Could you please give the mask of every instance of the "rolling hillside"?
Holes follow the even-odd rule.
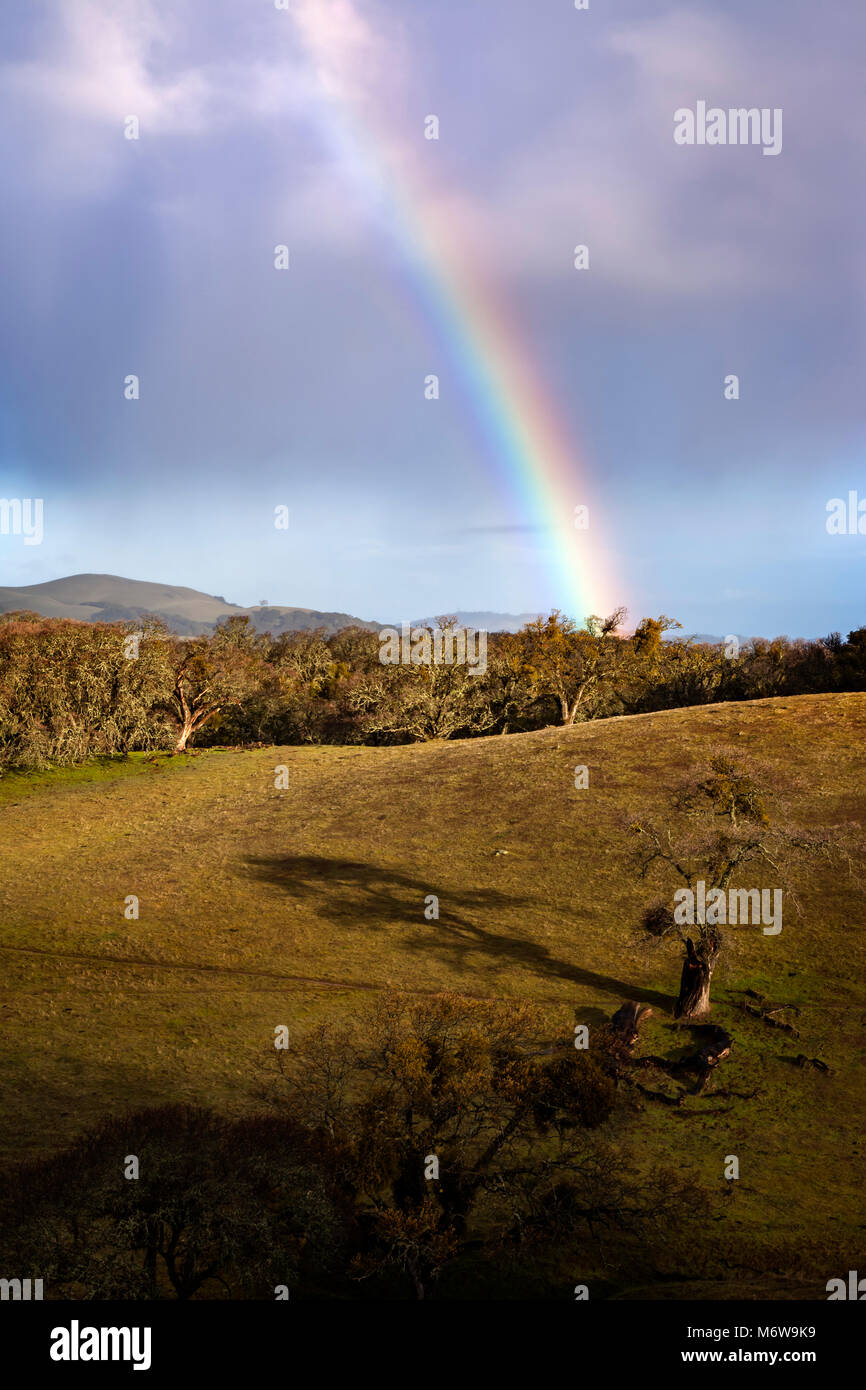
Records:
[[[866,694],[770,700],[629,717],[523,735],[392,748],[303,747],[150,758],[0,781],[0,934],[7,1044],[2,1105],[4,1151],[48,1150],[104,1112],[171,1099],[201,1100],[239,1111],[256,1103],[276,1023],[292,1032],[364,1007],[373,992],[387,987],[533,999],[547,1008],[552,1032],[603,1021],[627,997],[650,1003],[656,1011],[640,1046],[657,1054],[677,1046],[671,1011],[681,963],[674,947],[645,945],[634,928],[648,893],[626,870],[627,819],[645,809],[663,810],[666,786],[720,745],[740,747],[798,778],[803,815],[817,828],[866,819]],[[696,1098],[676,1113],[650,1104],[617,1131],[643,1160],[656,1153],[727,1197],[733,1230],[779,1233],[797,1242],[862,1233],[866,915],[862,891],[841,872],[812,866],[801,876],[802,916],[788,915],[779,937],[732,929],[714,987],[714,1018],[732,1033],[735,1045],[717,1086],[728,1099]],[[743,1009],[747,988],[782,1002],[795,1033],[772,1028]],[[721,1180],[723,1158],[739,1154],[742,1179],[733,1187]],[[798,1053],[825,1060],[830,1073],[794,1066]],[[590,768],[590,788],[574,789],[575,764]],[[140,920],[123,917],[128,894],[140,899]],[[424,919],[428,894],[439,897],[439,921]],[[289,768],[288,790],[275,790],[274,768]]]

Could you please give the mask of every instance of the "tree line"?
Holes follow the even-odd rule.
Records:
[[[525,625],[519,632],[489,634],[484,671],[462,664],[382,664],[378,634],[355,626],[338,632],[256,633],[247,617],[230,617],[205,636],[178,638],[157,618],[144,618],[138,628],[128,623],[85,623],[22,612],[0,615],[0,767],[36,768],[143,750],[187,750],[190,746],[323,743],[389,744],[513,733],[599,718],[716,702],[866,688],[866,628],[815,640],[753,639],[737,650],[677,636],[678,623],[664,615],[643,619],[631,636],[622,635],[623,609],[605,618],[590,616],[581,626],[556,610]],[[456,626],[456,618],[437,618],[438,627]]]

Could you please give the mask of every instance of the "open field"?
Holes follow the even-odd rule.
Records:
[[[641,1038],[641,1051],[672,1053],[679,1045],[670,1030],[681,959],[674,945],[646,946],[635,929],[650,892],[627,871],[627,819],[649,808],[662,813],[667,786],[719,746],[737,746],[797,778],[804,819],[817,826],[866,821],[866,694],[788,698],[687,709],[504,737],[388,748],[308,747],[204,753],[184,758],[134,756],[125,762],[0,780],[0,958],[3,974],[2,1154],[45,1153],[106,1112],[179,1098],[236,1111],[257,1105],[277,1023],[296,1033],[319,1019],[359,1011],[381,987],[529,998],[547,1006],[552,1035],[606,1019],[624,998],[643,999],[657,1011]],[[777,938],[751,928],[727,931],[727,955],[715,977],[713,1017],[734,1036],[733,1053],[715,1084],[735,1098],[714,1099],[713,1088],[674,1111],[654,1104],[629,1112],[616,1137],[647,1161],[673,1164],[729,1198],[728,1226],[808,1243],[862,1234],[866,1088],[862,1058],[866,1012],[866,909],[861,891],[838,871],[806,864],[800,881],[803,915],[788,912]],[[798,1037],[770,1027],[740,1009],[747,987],[789,1005]],[[798,1053],[825,1060],[831,1075],[793,1065]],[[726,1154],[740,1156],[740,1182],[722,1180]],[[427,894],[440,897],[440,920],[424,920]],[[124,900],[133,893],[140,901],[139,920],[124,919]],[[577,763],[591,770],[588,790],[573,788]],[[277,766],[288,767],[288,789],[273,786]]]

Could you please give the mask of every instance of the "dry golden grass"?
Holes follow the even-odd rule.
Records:
[[[0,958],[3,970],[3,1153],[45,1152],[106,1112],[171,1099],[195,1100],[235,1110],[256,1104],[261,1065],[279,1022],[295,1033],[319,1019],[358,1012],[383,987],[531,998],[548,1006],[552,1032],[570,1033],[576,1018],[597,1023],[627,997],[644,999],[656,1008],[644,1045],[652,1051],[673,1050],[670,1011],[680,968],[673,948],[647,949],[634,929],[648,893],[628,872],[624,820],[642,810],[663,811],[668,786],[720,745],[743,747],[799,783],[797,817],[821,827],[866,818],[866,694],[790,698],[658,713],[516,736],[388,749],[317,747],[204,753],[186,760],[134,758],[129,764],[0,781]],[[716,1085],[753,1099],[703,1097],[675,1112],[652,1105],[630,1116],[625,1132],[647,1161],[674,1162],[729,1190],[739,1222],[818,1237],[864,1225],[858,1196],[863,1172],[864,899],[840,872],[812,865],[801,873],[802,918],[787,915],[780,937],[732,931],[715,990],[716,1016],[734,1034],[734,1053]],[[739,990],[751,987],[800,1008],[796,1040],[738,1012]],[[830,1077],[791,1064],[797,1052],[820,1056],[835,1069]],[[723,1161],[728,1152],[740,1156],[741,1181],[723,1184]],[[132,893],[140,900],[140,920],[124,919],[124,899]],[[573,787],[577,763],[590,769],[589,790]],[[426,895],[439,897],[440,920],[425,920]],[[288,790],[274,789],[275,767],[289,768]]]

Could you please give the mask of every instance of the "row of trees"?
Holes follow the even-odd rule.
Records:
[[[866,629],[817,641],[754,640],[735,654],[724,647],[664,636],[680,625],[665,616],[642,620],[631,637],[622,637],[623,609],[604,619],[592,616],[580,627],[556,611],[515,633],[488,636],[486,670],[476,673],[467,664],[382,665],[377,633],[352,627],[329,637],[322,633],[255,634],[247,618],[229,618],[208,635],[178,639],[158,619],[146,620],[138,630],[127,624],[89,624],[13,613],[0,618],[0,765],[25,767],[78,762],[90,756],[160,748],[186,749],[191,742],[232,744],[321,742],[392,743],[515,732],[588,719],[719,701],[866,688]]]

